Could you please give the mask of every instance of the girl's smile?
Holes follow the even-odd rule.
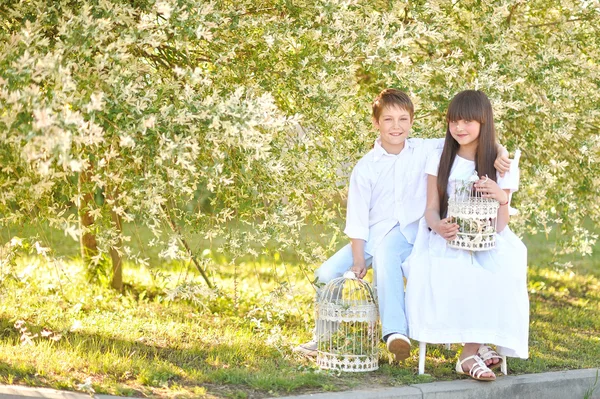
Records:
[[[465,146],[469,147],[473,147],[476,149],[478,141],[481,126],[480,122],[473,120],[461,120],[455,121],[450,121],[449,125],[449,129],[452,136],[458,143],[461,147]]]

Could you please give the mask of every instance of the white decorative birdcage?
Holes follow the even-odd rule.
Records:
[[[332,280],[321,289],[317,299],[316,311],[317,327],[317,364],[323,369],[331,369],[349,372],[358,372],[378,370],[378,349],[380,337],[379,318],[375,292],[368,282],[358,279],[353,272],[349,271],[342,277]]]
[[[495,248],[496,244],[496,221],[499,204],[495,199],[483,198],[480,192],[473,190],[473,183],[479,180],[476,173],[469,180],[457,180],[454,182],[455,190],[453,195],[448,201],[448,217],[451,217],[455,223],[459,224],[459,231],[456,238],[447,243],[448,247],[473,251],[485,251]]]

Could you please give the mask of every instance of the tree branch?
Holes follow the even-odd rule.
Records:
[[[514,13],[520,4],[521,3],[517,3],[512,6],[509,14],[506,21],[507,25],[510,26],[512,18],[514,14]]]
[[[424,51],[428,54],[429,57],[432,57],[434,53],[425,48],[425,46],[417,40],[413,41]]]
[[[559,25],[563,23],[567,23],[579,21],[586,21],[592,19],[590,18],[575,18],[570,20],[553,22],[531,25],[526,26],[529,28],[532,28],[546,26],[552,26]]]
[[[169,205],[165,204],[161,206],[166,216],[167,221],[172,230],[177,236],[179,240],[185,248],[188,255],[198,270],[205,281],[208,287],[212,289],[214,288],[204,270],[200,265],[197,260],[192,251],[189,245],[183,236],[180,229],[175,223],[170,213]]]

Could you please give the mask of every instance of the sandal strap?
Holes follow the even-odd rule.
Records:
[[[502,359],[502,356],[501,356],[494,350],[489,346],[487,345],[481,345],[478,350],[477,355],[484,361],[490,360],[495,358]]]
[[[473,378],[479,379],[483,374],[488,373],[492,373],[492,371],[487,367],[482,359],[476,354],[468,357],[459,362],[462,369],[462,364],[469,359],[473,359],[475,362],[468,372]]]
[[[482,359],[478,356],[476,356],[475,359],[476,363],[473,366],[469,372],[472,375],[476,375],[476,378],[480,378],[482,374],[484,374],[488,372],[492,372],[485,364]]]

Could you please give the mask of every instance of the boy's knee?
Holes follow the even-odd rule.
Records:
[[[315,271],[315,276],[317,280],[317,282],[325,284],[336,278],[340,277],[343,275],[333,270],[329,269],[323,265]]]
[[[373,262],[379,264],[384,266],[382,267],[400,267],[403,262],[410,256],[412,250],[412,246],[405,246],[401,247],[393,248],[393,250],[387,250],[384,248],[380,248],[377,252],[374,258],[378,260]]]
[[[404,259],[397,255],[392,257],[387,256],[383,256],[379,258],[374,261],[374,269],[378,280],[383,279],[387,279],[393,276],[399,276],[404,277],[404,271],[402,266]]]

